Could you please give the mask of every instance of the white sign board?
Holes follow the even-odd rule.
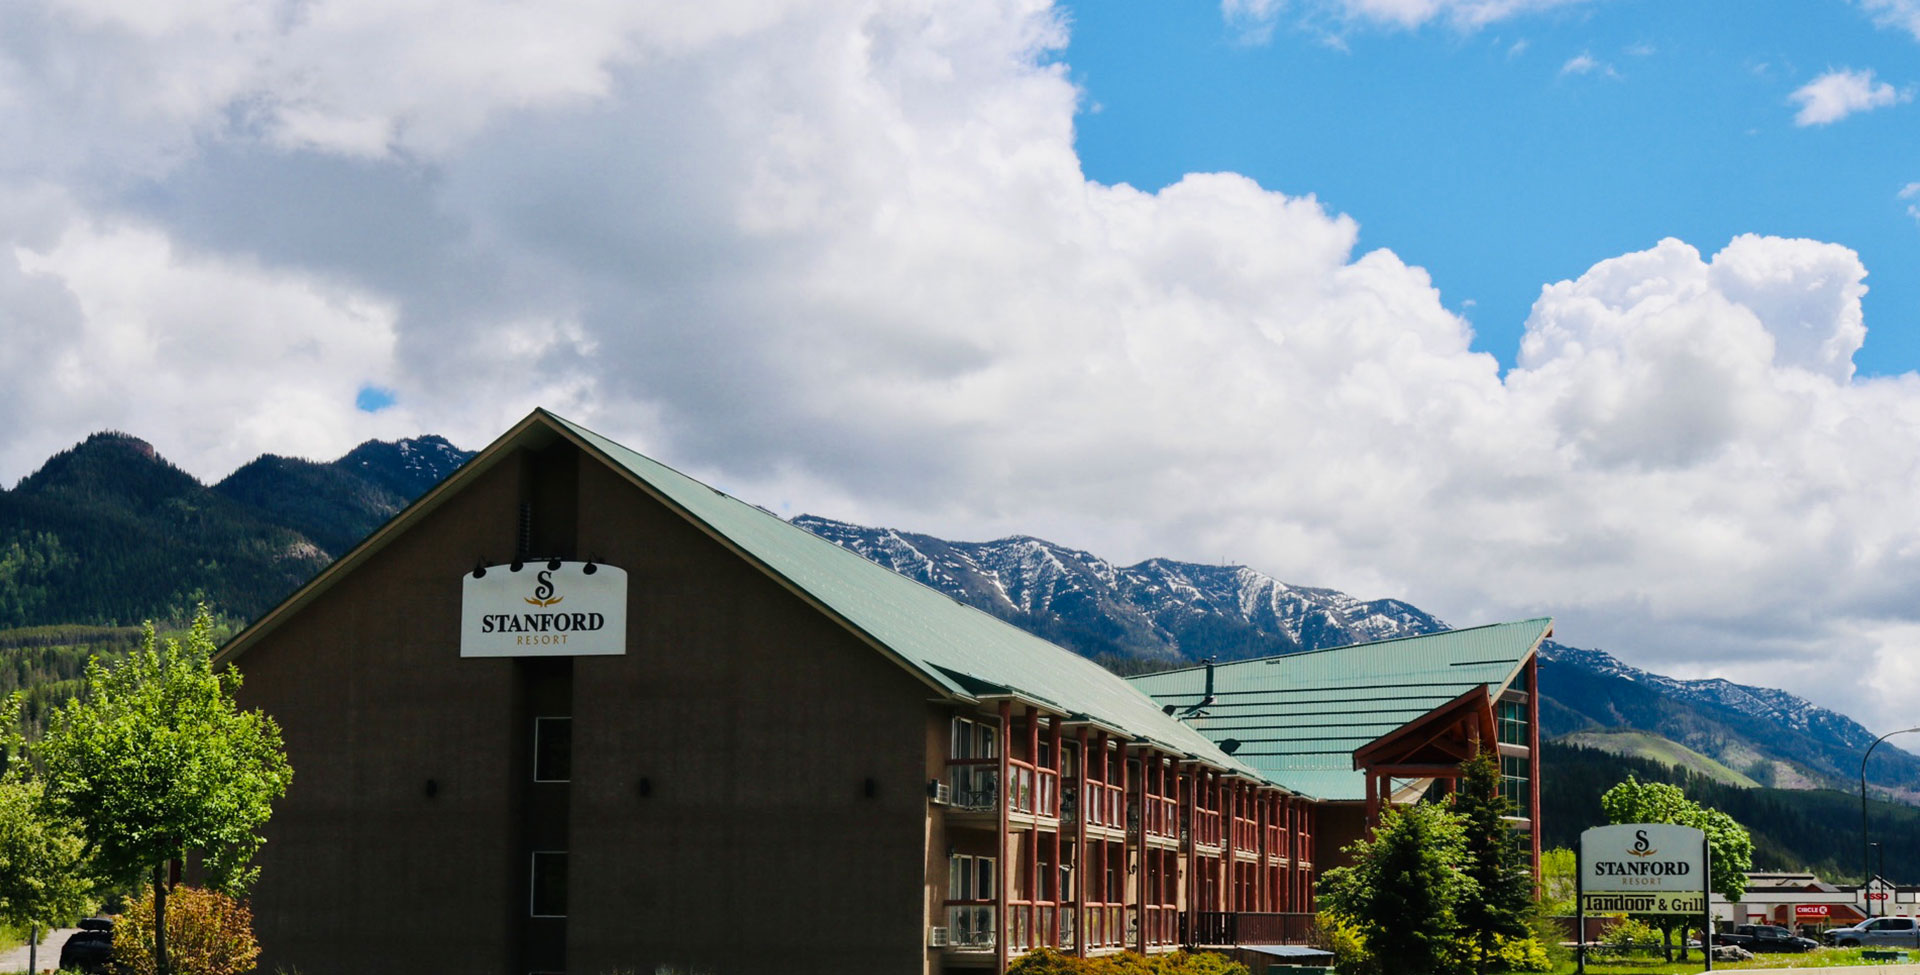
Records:
[[[627,626],[627,575],[623,569],[596,563],[544,562],[525,562],[516,572],[510,565],[488,566],[463,575],[460,656],[465,657],[624,655]]]
[[[1707,864],[1704,833],[1697,828],[1660,824],[1627,824],[1588,829],[1582,833],[1580,851],[1582,909],[1606,913],[1695,914],[1706,910]]]

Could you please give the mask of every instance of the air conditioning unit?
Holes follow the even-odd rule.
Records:
[[[951,805],[951,786],[946,783],[929,782],[929,799],[936,805]]]
[[[935,926],[929,928],[929,937],[928,942],[930,947],[939,948],[949,947],[949,928],[944,926]]]

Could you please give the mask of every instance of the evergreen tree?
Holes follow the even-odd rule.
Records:
[[[1320,884],[1324,907],[1351,920],[1359,929],[1381,971],[1395,975],[1452,975],[1462,969],[1460,906],[1479,894],[1476,884],[1465,872],[1466,844],[1462,819],[1442,806],[1424,803],[1402,808],[1387,807],[1371,840],[1362,839],[1345,849],[1353,865],[1327,871]]]
[[[1453,809],[1463,822],[1463,869],[1478,893],[1459,904],[1458,915],[1463,934],[1473,946],[1475,972],[1488,972],[1490,959],[1497,960],[1498,939],[1522,939],[1530,934],[1529,920],[1534,911],[1532,873],[1520,836],[1506,819],[1516,811],[1515,803],[1502,792],[1501,768],[1496,752],[1482,751],[1479,756],[1463,764],[1459,788],[1453,798]]]

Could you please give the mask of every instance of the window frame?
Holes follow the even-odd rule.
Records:
[[[562,919],[567,918],[570,905],[565,903],[567,894],[566,869],[568,850],[532,850],[530,854],[529,895],[529,918],[538,918]],[[560,856],[562,875],[561,897],[563,902],[560,906],[562,913],[554,914],[539,913],[540,905],[539,901],[541,872],[540,865],[542,856]]]
[[[571,783],[572,736],[571,731],[572,715],[544,715],[534,717],[532,767],[532,781],[536,783]],[[542,778],[542,763],[541,734],[542,722],[563,721],[567,723],[567,746],[565,756],[566,767],[564,777],[558,778]]]

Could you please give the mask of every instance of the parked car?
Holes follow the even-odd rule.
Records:
[[[1714,940],[1717,945],[1736,945],[1756,953],[1803,953],[1819,946],[1815,941],[1794,935],[1786,928],[1773,925],[1742,924],[1735,927],[1731,932],[1715,934]]]
[[[1883,917],[1870,920],[1851,927],[1831,929],[1825,934],[1829,943],[1842,947],[1871,946],[1888,946],[1910,948],[1920,947],[1920,927],[1916,927],[1915,919],[1910,917]]]
[[[60,950],[59,964],[60,970],[88,973],[95,975],[108,972],[112,953],[113,921],[107,918],[88,918],[79,922],[80,929],[69,937]]]

